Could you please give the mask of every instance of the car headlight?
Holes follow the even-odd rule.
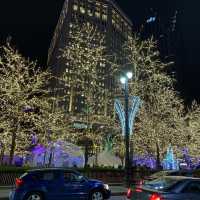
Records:
[[[109,190],[109,188],[108,184],[104,184],[104,189]]]

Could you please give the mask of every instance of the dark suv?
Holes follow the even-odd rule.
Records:
[[[87,178],[83,176],[78,172],[73,170],[70,170],[54,168],[55,169],[45,169],[31,170],[24,173],[21,177],[16,179],[16,186],[14,190],[10,192],[9,200],[77,200],[81,199],[88,200],[101,200],[110,198],[111,192],[108,185],[100,181],[96,180],[92,180]]]

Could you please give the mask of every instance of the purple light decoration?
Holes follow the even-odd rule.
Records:
[[[156,160],[152,155],[146,154],[148,155],[140,156],[134,156],[133,160],[132,160],[134,165],[137,166],[142,166],[147,167],[151,169],[155,169],[156,167]]]
[[[190,155],[189,154],[189,149],[187,148],[183,148],[182,152],[183,156],[183,159],[187,165],[188,170],[189,169],[192,169],[193,167],[192,159]]]
[[[43,145],[40,144],[36,146],[32,149],[32,153],[35,154],[41,154],[45,153],[46,149]]]
[[[36,146],[32,149],[32,160],[30,160],[30,165],[33,166],[38,166],[49,165],[50,158],[51,156],[51,161],[50,166],[53,167],[69,167],[76,166],[83,167],[85,162],[84,158],[84,154],[79,147],[76,146],[70,143],[61,141],[60,141],[53,143],[49,143],[48,147],[45,147],[41,144]]]
[[[34,133],[32,133],[32,139],[31,143],[32,145],[36,145],[38,143],[38,139],[36,134]]]

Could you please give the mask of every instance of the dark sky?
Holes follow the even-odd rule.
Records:
[[[180,33],[182,42],[179,52],[181,59],[181,65],[178,67],[181,74],[180,84],[186,97],[191,99],[195,97],[200,97],[200,18],[200,0],[142,0],[116,0],[117,2],[124,11],[132,20],[135,27],[143,23],[151,7],[152,8],[158,11],[159,15],[166,19],[171,17],[174,11],[178,10],[177,26]],[[15,44],[22,54],[33,59],[37,59],[40,64],[45,65],[47,53],[51,38],[59,16],[64,0],[0,0],[0,41],[2,44],[9,35],[12,37],[12,43]]]

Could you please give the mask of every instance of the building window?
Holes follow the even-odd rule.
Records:
[[[96,17],[99,18],[100,18],[100,12],[96,11],[95,14]]]
[[[90,9],[88,9],[88,14],[91,18],[93,15],[92,10]]]
[[[114,19],[112,19],[112,24],[115,25],[116,23]]]
[[[104,21],[107,21],[107,16],[108,15],[104,14],[103,13],[102,18]]]
[[[74,4],[73,6],[73,10],[76,11],[78,10],[78,5]]]
[[[84,7],[80,7],[80,12],[83,14],[85,14],[85,8]]]

